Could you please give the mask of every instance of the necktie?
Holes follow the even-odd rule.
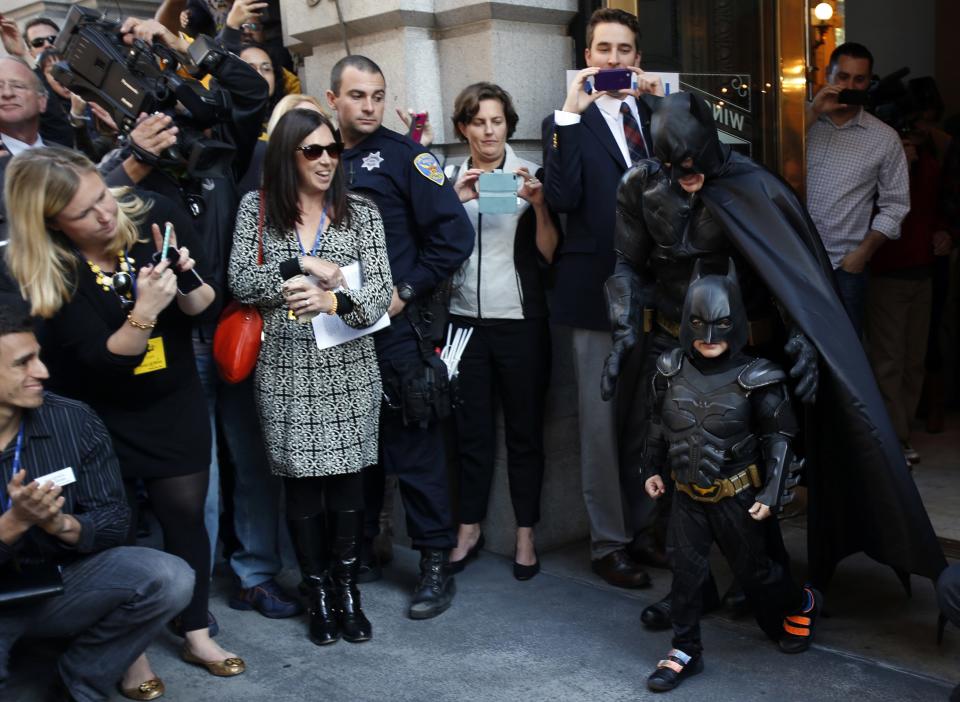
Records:
[[[634,165],[639,161],[648,158],[648,151],[638,124],[632,113],[628,105],[625,100],[620,107],[623,118],[624,135],[627,143],[631,161]]]

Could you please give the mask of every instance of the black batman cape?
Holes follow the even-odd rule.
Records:
[[[751,160],[723,147],[725,158],[700,191],[703,201],[793,320],[818,349],[821,357],[819,385],[815,406],[806,410],[805,425],[807,462],[805,471],[809,492],[808,525],[808,555],[812,582],[826,586],[839,560],[860,551],[898,571],[902,578],[909,572],[935,579],[947,564],[911,476],[864,351],[835,289],[832,268],[815,226],[789,185]]]

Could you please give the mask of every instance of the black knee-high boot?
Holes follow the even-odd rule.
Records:
[[[372,626],[361,608],[360,594],[357,585],[357,577],[360,561],[360,548],[363,530],[363,512],[358,510],[336,512],[336,532],[332,552],[333,558],[331,571],[334,587],[335,605],[339,615],[340,630],[344,639],[351,642],[365,642],[372,638]]]
[[[288,520],[288,526],[300,568],[302,579],[301,588],[305,590],[310,602],[309,615],[309,639],[317,645],[331,644],[340,639],[340,628],[334,601],[334,589],[330,574],[330,550],[325,517],[322,513],[311,517]]]

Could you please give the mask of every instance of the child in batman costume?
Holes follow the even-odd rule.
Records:
[[[672,690],[685,678],[704,670],[699,623],[702,606],[702,589],[709,572],[708,555],[713,542],[717,542],[750,601],[760,627],[786,653],[797,653],[808,649],[822,598],[814,589],[795,585],[786,567],[768,556],[764,520],[772,517],[789,498],[785,491],[794,484],[797,465],[790,445],[798,430],[783,369],[770,360],[748,356],[742,352],[748,338],[748,321],[732,260],[727,275],[702,275],[697,263],[684,301],[679,332],[680,347],[667,350],[659,357],[653,383],[650,426],[643,457],[645,488],[654,500],[665,493],[664,479],[673,480],[676,487],[668,529],[667,553],[674,573],[670,612],[674,635],[671,650],[647,680],[652,691]]]

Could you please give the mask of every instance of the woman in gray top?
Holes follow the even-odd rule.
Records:
[[[454,279],[450,311],[454,326],[473,330],[459,365],[460,404],[456,410],[457,437],[461,469],[458,543],[450,558],[450,570],[458,573],[483,545],[480,522],[485,518],[493,471],[496,445],[494,392],[498,395],[503,407],[510,493],[517,525],[514,577],[525,581],[536,575],[539,569],[532,531],[538,519],[544,460],[542,433],[544,404],[550,366],[550,341],[542,269],[552,260],[558,241],[558,228],[545,202],[537,165],[517,156],[507,143],[519,120],[508,93],[494,83],[479,83],[466,87],[456,99],[453,120],[457,135],[470,146],[470,159],[448,173],[477,233],[473,252]],[[481,174],[495,170],[515,174],[520,181],[514,207],[509,213],[485,214],[479,211],[477,185]]]
[[[255,387],[272,472],[285,478],[287,516],[304,583],[311,597],[310,639],[318,645],[333,643],[341,637],[356,642],[371,639],[371,625],[361,610],[356,580],[363,503],[360,470],[377,461],[381,383],[372,336],[367,335],[320,349],[311,320],[318,315],[336,316],[347,328],[362,329],[372,326],[386,313],[393,287],[378,208],[366,199],[347,193],[339,158],[342,146],[330,121],[318,112],[296,109],[283,116],[272,133],[264,159],[262,192],[249,192],[241,201],[228,273],[230,289],[237,301],[256,305],[264,317],[264,337],[256,370]],[[347,287],[345,275],[358,266],[363,282]],[[263,245],[262,265],[258,265],[259,240]]]

